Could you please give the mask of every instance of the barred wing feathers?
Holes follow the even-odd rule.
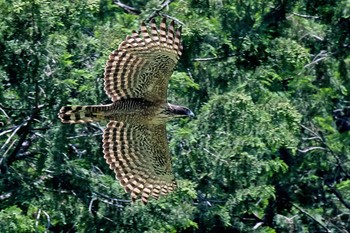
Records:
[[[127,192],[131,193],[132,201],[140,197],[145,204],[150,196],[157,198],[161,195],[164,195],[174,190],[176,186],[175,178],[172,172],[171,159],[169,154],[166,135],[165,124],[155,126],[139,125],[135,125],[123,122],[111,121],[107,126],[104,132],[103,139],[104,157],[112,170],[116,173],[116,177]]]
[[[153,102],[157,101],[166,102],[167,88],[168,82],[181,54],[182,46],[180,42],[181,32],[181,28],[174,29],[174,21],[171,22],[167,29],[165,17],[161,22],[159,32],[153,19],[150,24],[150,34],[147,25],[142,23],[140,32],[133,32],[131,36],[127,36],[125,40],[120,44],[119,48],[110,55],[105,67],[104,80],[105,90],[108,96],[114,101],[129,98],[143,98]]]

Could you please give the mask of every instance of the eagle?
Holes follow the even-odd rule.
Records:
[[[105,66],[104,77],[104,90],[113,102],[106,105],[66,106],[61,108],[58,115],[62,123],[85,123],[99,121],[109,121],[103,133],[103,151],[106,162],[115,173],[117,178],[125,191],[130,193],[132,201],[139,199],[146,204],[151,196],[157,199],[161,195],[165,195],[173,191],[176,187],[176,181],[172,169],[172,164],[168,146],[166,130],[166,123],[175,118],[194,117],[193,113],[188,107],[167,103],[167,89],[169,80],[182,53],[181,34],[181,27],[176,28],[173,20],[167,27],[166,18],[163,18],[158,29],[153,18],[147,27],[143,21],[139,32],[134,31],[120,44],[119,48],[111,53]]]

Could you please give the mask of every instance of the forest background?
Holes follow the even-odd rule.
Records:
[[[0,232],[280,232],[350,232],[350,26],[350,0],[245,0],[168,0],[164,1],[122,0],[55,1],[45,0],[0,1]],[[103,69],[109,54],[134,30],[138,30],[140,22],[155,17],[158,23],[165,15],[183,25],[183,39],[184,51],[169,86],[169,102],[189,106],[196,114],[196,119],[173,121],[167,126],[174,171],[180,187],[173,193],[144,205],[139,202],[132,203],[104,161],[102,151],[102,131],[104,124],[65,125],[60,123],[57,114],[61,106],[106,103],[110,101],[103,91]]]

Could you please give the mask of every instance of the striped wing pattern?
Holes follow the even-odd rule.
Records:
[[[119,48],[110,55],[105,67],[104,80],[105,90],[108,96],[114,101],[121,99],[132,98],[143,98],[153,102],[157,101],[166,102],[167,87],[168,81],[178,60],[182,50],[182,46],[180,42],[181,32],[181,27],[175,30],[173,20],[167,28],[166,23],[166,18],[161,21],[159,31],[153,19],[148,27],[142,22],[140,32],[133,32],[131,36],[127,36],[125,40],[120,44]]]
[[[103,139],[104,157],[112,170],[116,173],[117,178],[126,191],[131,193],[132,200],[136,200],[140,195],[142,202],[147,203],[148,198],[152,196],[156,198],[160,195],[164,195],[174,190],[176,186],[175,178],[172,172],[171,159],[169,154],[166,133],[165,124],[153,126],[141,125],[135,125],[127,123],[115,121],[110,121],[107,126],[104,132]]]

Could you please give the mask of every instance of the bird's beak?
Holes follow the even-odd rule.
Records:
[[[187,116],[191,117],[191,118],[195,117],[195,115],[190,109],[189,112],[188,111]]]

